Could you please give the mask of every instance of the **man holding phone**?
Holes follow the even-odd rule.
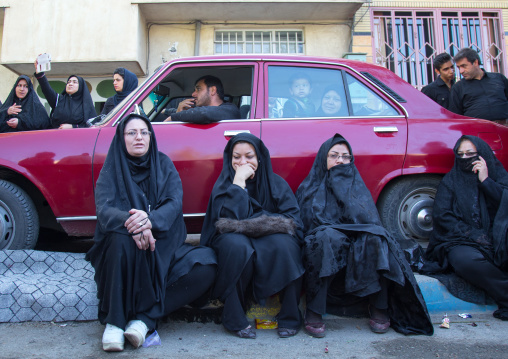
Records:
[[[240,110],[233,103],[224,102],[224,89],[221,80],[214,76],[206,75],[195,81],[195,89],[192,94],[192,98],[184,100],[178,104],[177,109],[167,109],[163,112],[171,115],[163,122],[172,121],[177,121],[204,124],[215,122],[228,119],[240,119]]]

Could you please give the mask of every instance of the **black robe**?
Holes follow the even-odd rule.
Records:
[[[94,239],[95,243],[86,256],[96,270],[95,279],[97,284],[99,303],[99,320],[104,324],[108,323],[122,328],[139,313],[154,320],[165,315],[164,303],[166,288],[191,270],[195,263],[212,264],[216,263],[213,251],[197,251],[206,257],[185,256],[196,247],[184,243],[186,236],[186,229],[183,218],[182,205],[183,190],[179,175],[171,160],[165,154],[158,152],[157,145],[150,122],[145,118],[135,115],[128,115],[118,126],[96,185],[95,194],[97,217],[97,224]],[[124,139],[125,121],[131,116],[144,120],[152,133],[148,153],[137,159],[128,155]],[[155,251],[138,249],[123,223],[130,217],[128,211],[133,208],[147,212],[152,225],[152,233],[156,240]]]
[[[219,254],[218,274],[214,291],[214,296],[223,300],[231,293],[239,279],[241,273],[232,271],[227,268],[243,268],[252,254],[255,259],[255,271],[252,286],[254,299],[262,304],[266,298],[282,290],[290,283],[303,275],[304,269],[301,260],[301,224],[298,205],[291,189],[285,180],[273,172],[269,152],[261,140],[250,134],[242,133],[231,138],[225,148],[223,156],[223,169],[213,188],[210,198],[201,235],[201,244],[215,248]],[[296,226],[296,235],[290,235],[286,233],[277,233],[261,238],[250,238],[251,248],[248,256],[237,256],[233,258],[228,258],[229,262],[221,262],[219,234],[216,229],[215,224],[219,218],[228,218],[238,220],[244,220],[258,217],[262,215],[281,216],[291,219]],[[232,166],[232,151],[237,141],[245,141],[251,144],[255,149],[259,164],[254,178],[246,181],[247,186],[245,190],[233,183],[235,172]],[[274,248],[284,242],[287,256],[274,258]],[[279,242],[273,244],[267,237]],[[235,263],[240,260],[244,263]]]
[[[461,136],[453,149],[456,154],[462,139],[468,139],[476,146],[478,154],[486,161],[488,172],[488,178],[481,184],[478,175],[469,170],[465,171],[460,168],[461,162],[465,163],[476,159],[456,157],[452,170],[444,177],[439,186],[434,203],[433,214],[433,228],[426,253],[426,262],[421,272],[434,276],[446,285],[452,294],[464,300],[483,304],[491,302],[480,290],[455,275],[451,271],[447,256],[448,251],[456,246],[463,245],[470,246],[480,251],[486,259],[504,271],[508,272],[508,174],[487,144],[477,136]]]
[[[397,242],[382,226],[375,204],[354,163],[354,156],[349,164],[341,164],[327,170],[327,156],[330,149],[336,144],[345,143],[353,156],[350,144],[341,136],[337,134],[321,146],[309,174],[299,187],[296,194],[300,206],[305,235],[304,244],[304,262],[306,269],[306,288],[308,300],[312,300],[323,284],[324,278],[341,274],[342,284],[334,280],[328,291],[327,303],[340,306],[354,297],[365,297],[381,290],[380,277],[388,279],[388,311],[391,321],[391,325],[395,330],[404,334],[433,334],[433,327],[423,297],[409,265]]]
[[[102,115],[106,115],[110,112],[125,98],[133,91],[138,87],[138,80],[135,74],[124,68],[120,68],[116,70],[123,70],[123,73],[118,73],[124,80],[122,91],[118,92],[112,97],[108,98],[101,113]]]
[[[29,77],[25,75],[20,75],[16,81],[15,84],[4,103],[0,107],[0,132],[15,132],[22,131],[46,129],[51,127],[50,124],[48,115],[38,96],[36,94],[33,88],[33,85]],[[22,99],[17,98],[15,90],[20,80],[26,80],[28,87],[28,91],[26,96]],[[21,112],[16,115],[8,115],[6,110],[14,104],[21,105]],[[6,122],[12,118],[18,118],[18,126],[15,128],[8,126]]]
[[[85,81],[82,77],[74,75],[69,76],[68,80],[72,77],[78,78],[79,88],[77,92],[71,95],[67,94],[66,89],[63,90],[61,94],[57,94],[51,87],[44,73],[34,74],[38,80],[42,90],[52,110],[50,118],[52,128],[57,128],[63,124],[71,124],[74,128],[83,127],[88,127],[87,120],[96,117],[97,115],[92,98]]]

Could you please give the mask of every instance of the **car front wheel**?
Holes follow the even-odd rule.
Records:
[[[432,214],[434,201],[438,185],[441,180],[441,176],[424,176],[420,177],[409,177],[403,178],[392,184],[382,196],[378,203],[378,208],[383,224],[387,230],[399,240],[408,239],[412,239],[426,247],[429,238],[433,228]]]
[[[17,249],[30,249],[34,248],[37,241],[39,230],[39,221],[37,212],[34,203],[26,193],[19,186],[4,180],[0,180],[0,250]]]

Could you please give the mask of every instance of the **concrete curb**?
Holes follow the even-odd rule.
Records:
[[[98,302],[96,295],[96,287],[94,279],[94,269],[84,258],[84,254],[36,251],[32,250],[19,250],[17,251],[0,251],[0,322],[49,321],[59,322],[64,321],[76,321],[97,320]],[[483,313],[492,312],[498,308],[494,305],[479,305],[463,301],[451,295],[443,284],[436,279],[417,274],[415,276],[423,294],[430,314],[439,316],[445,313]],[[254,305],[246,315],[251,321],[255,318],[270,319],[278,313],[280,305],[277,297],[268,298],[266,306]]]

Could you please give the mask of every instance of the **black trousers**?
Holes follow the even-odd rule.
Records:
[[[225,300],[222,318],[222,322],[225,328],[231,331],[237,331],[246,328],[249,324],[245,315],[246,307],[245,294],[254,273],[254,269],[253,258],[251,257],[245,266],[239,279],[236,286],[236,290],[232,291]],[[289,283],[279,294],[281,307],[278,317],[278,328],[299,329],[301,324],[301,315],[298,307],[299,303],[302,281],[301,277]]]
[[[164,311],[166,316],[183,306],[189,304],[208,298],[210,289],[214,282],[216,274],[216,265],[206,265],[196,264],[188,274],[184,275],[166,289],[165,300],[165,304]],[[150,331],[156,328],[156,319],[150,318],[142,313],[136,315],[136,319],[141,320],[145,323]]]
[[[487,260],[479,250],[469,246],[458,246],[451,249],[448,253],[448,259],[456,274],[471,283],[487,292],[496,302],[500,308],[508,308],[508,273],[504,272],[492,263]]]
[[[328,277],[322,278],[322,283],[318,292],[316,296],[311,300],[307,302],[306,307],[315,313],[322,315],[326,314],[326,309],[327,295],[329,287],[334,280],[335,276]],[[388,309],[388,285],[387,280],[382,276],[379,281],[381,286],[381,290],[369,296],[369,303],[375,307],[379,309]]]

